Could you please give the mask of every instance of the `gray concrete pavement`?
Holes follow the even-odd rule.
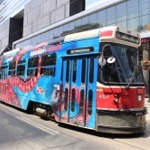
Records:
[[[146,115],[147,123],[145,134],[141,135],[122,136],[112,136],[100,134],[98,135],[93,135],[95,134],[81,132],[77,130],[68,129],[63,127],[59,127],[58,124],[53,123],[48,121],[44,121],[38,117],[34,115],[29,115],[25,113],[4,105],[0,105],[0,150],[22,150],[26,149],[31,150],[69,150],[73,149],[78,150],[97,150],[101,149],[106,150],[104,149],[111,150],[121,150],[119,149],[125,150],[129,149],[136,150],[149,150],[150,146],[150,103],[148,98],[145,99],[145,104],[149,113]]]
[[[145,98],[145,104],[147,108],[149,115],[150,113],[150,102],[149,98]]]

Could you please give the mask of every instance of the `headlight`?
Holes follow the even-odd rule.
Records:
[[[141,101],[142,99],[142,95],[138,95],[138,101]]]

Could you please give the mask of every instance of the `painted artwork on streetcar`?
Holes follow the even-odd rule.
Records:
[[[123,134],[140,133],[145,131],[146,120],[145,122],[146,109],[144,104],[145,88],[141,65],[138,61],[138,48],[140,45],[139,33],[135,32],[120,28],[120,27],[113,26],[111,27],[105,27],[84,32],[71,34],[51,42],[45,42],[35,46],[30,46],[23,49],[19,48],[5,53],[0,57],[0,100],[3,102],[25,110],[28,110],[48,119],[54,118],[57,122],[94,130],[98,132]]]

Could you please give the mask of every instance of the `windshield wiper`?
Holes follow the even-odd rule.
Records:
[[[135,76],[137,70],[137,66],[134,66],[134,70],[130,78],[129,77],[129,81],[126,87],[126,89],[129,89],[130,85],[131,85]]]

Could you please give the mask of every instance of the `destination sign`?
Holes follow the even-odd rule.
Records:
[[[88,53],[93,52],[93,48],[84,48],[80,49],[72,49],[67,51],[67,54],[75,54]]]
[[[140,39],[141,38],[137,37],[127,34],[117,31],[116,34],[116,38],[122,40],[130,42],[137,44],[140,44]]]

